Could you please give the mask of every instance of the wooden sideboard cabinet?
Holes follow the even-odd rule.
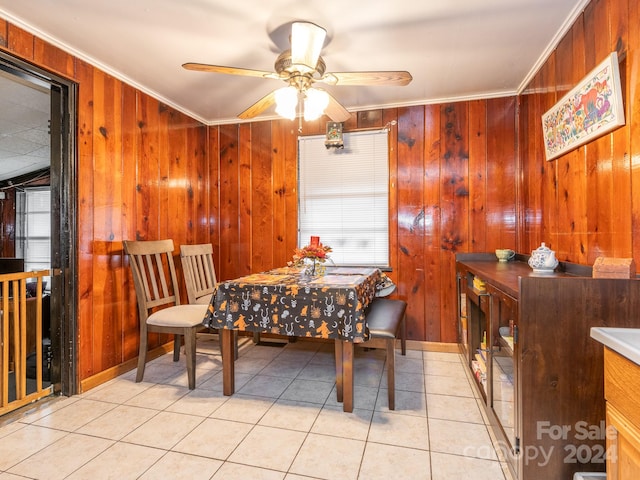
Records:
[[[572,479],[575,472],[601,472],[605,470],[607,456],[602,345],[590,337],[590,327],[640,327],[640,281],[636,279],[614,279],[592,278],[590,267],[562,262],[552,274],[535,274],[527,263],[528,257],[518,254],[512,262],[500,263],[493,254],[456,254],[460,348],[482,400],[499,448],[504,455],[512,473],[517,480]]]

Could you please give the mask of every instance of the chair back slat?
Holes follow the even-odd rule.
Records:
[[[124,241],[125,252],[129,255],[133,278],[137,296],[141,302],[139,302],[141,318],[146,318],[151,310],[159,306],[171,304],[180,305],[179,291],[172,254],[174,245],[172,240],[160,240],[158,241]]]
[[[199,244],[197,245],[181,245],[181,257],[183,270],[189,303],[200,303],[209,300],[217,283],[217,281],[213,259],[213,249],[211,244]]]

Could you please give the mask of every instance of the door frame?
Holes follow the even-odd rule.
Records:
[[[54,362],[51,367],[51,380],[54,392],[69,396],[78,393],[77,307],[78,303],[77,286],[77,180],[76,113],[77,83],[23,61],[5,52],[0,51],[0,69],[30,82],[50,88],[52,105],[50,118],[51,146],[50,171],[51,205],[51,337]]]

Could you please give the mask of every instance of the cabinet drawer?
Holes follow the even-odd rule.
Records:
[[[606,400],[612,404],[619,412],[625,416],[635,425],[640,425],[640,367],[631,361],[609,348],[605,347],[604,352],[604,387]]]

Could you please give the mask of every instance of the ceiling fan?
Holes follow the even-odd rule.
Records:
[[[315,82],[341,86],[405,86],[413,79],[410,73],[403,71],[327,72],[325,63],[320,55],[326,36],[326,30],[310,22],[293,22],[291,33],[291,49],[283,51],[275,60],[275,72],[197,63],[186,63],[181,66],[188,70],[219,73],[284,80],[289,86],[272,91],[237,116],[242,119],[251,119],[275,104],[277,113],[287,118],[295,119],[297,107],[301,114],[303,104],[305,121],[315,119],[324,113],[335,122],[343,122],[350,118],[350,114],[343,105],[325,90],[314,86]]]

